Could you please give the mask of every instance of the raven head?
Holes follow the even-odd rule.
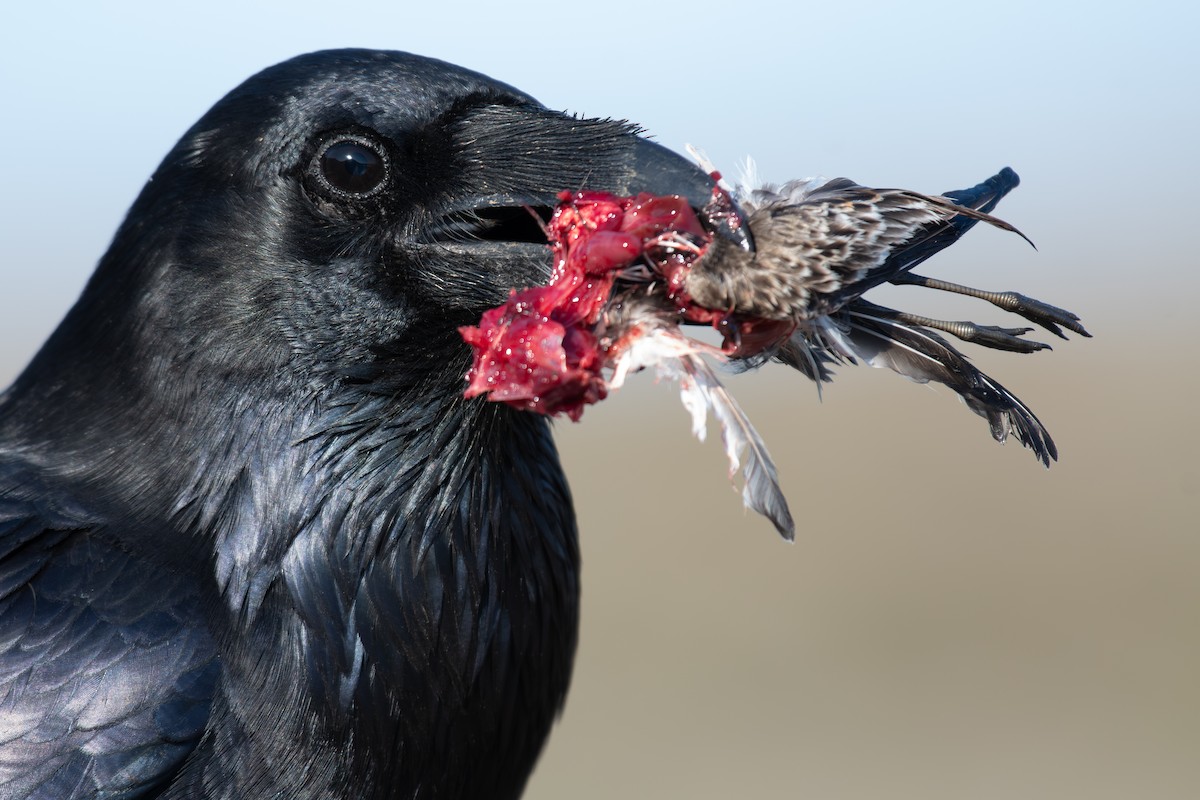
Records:
[[[713,179],[685,159],[642,137],[628,123],[572,117],[546,108],[511,86],[450,64],[399,52],[344,50],[309,54],[267,69],[229,93],[187,133],[159,167],[132,211],[81,303],[92,318],[133,316],[139,325],[119,331],[122,349],[143,341],[153,357],[169,351],[176,359],[161,370],[179,377],[196,369],[298,375],[317,380],[362,378],[395,366],[396,354],[433,349],[444,357],[464,351],[454,332],[518,288],[546,280],[550,254],[540,224],[560,191],[590,188],[625,194],[640,191],[683,195],[699,207],[709,199]],[[136,313],[113,314],[112,304]]]
[[[120,551],[151,572],[164,568],[205,594],[194,622],[215,640],[222,674],[204,738],[171,796],[210,796],[200,786],[230,787],[221,796],[516,796],[566,692],[578,616],[577,549],[573,511],[545,418],[462,396],[470,354],[457,331],[518,288],[546,280],[551,256],[539,223],[564,189],[684,195],[697,207],[707,204],[714,184],[706,173],[618,122],[581,119],[551,111],[513,88],[457,66],[402,53],[346,50],[309,54],[265,70],[232,91],[187,132],[147,183],[75,307],[10,390],[0,396],[0,439],[49,474],[67,477]]]

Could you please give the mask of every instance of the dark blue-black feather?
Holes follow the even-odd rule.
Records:
[[[456,330],[520,287],[546,278],[550,255],[526,206],[548,207],[562,189],[679,193],[707,201],[712,182],[702,171],[615,121],[579,119],[548,110],[514,88],[459,67],[402,53],[347,50],[310,54],[266,70],[235,89],[186,133],[141,193],[76,305],[15,384],[0,396],[0,731],[0,796],[52,798],[511,798],[519,795],[567,689],[578,621],[578,554],[572,505],[546,419],[462,396],[469,355]],[[350,140],[379,165],[367,183],[329,180],[327,148]]]

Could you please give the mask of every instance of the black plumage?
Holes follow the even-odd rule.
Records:
[[[469,355],[456,332],[516,287],[544,281],[550,264],[541,229],[527,208],[546,209],[563,188],[684,194],[703,204],[712,188],[708,175],[617,122],[573,118],[544,108],[518,90],[458,67],[401,53],[335,50],[297,58],[256,75],[219,102],[173,148],[140,195],[76,305],[0,403],[0,797],[377,798],[512,798],[519,794],[568,686],[578,615],[578,549],[570,499],[545,418],[462,396]]]

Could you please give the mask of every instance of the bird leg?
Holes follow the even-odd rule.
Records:
[[[1013,328],[979,325],[973,322],[964,320],[951,321],[936,319],[900,311],[872,304],[872,314],[877,317],[894,320],[906,324],[919,326],[947,332],[964,341],[991,348],[1015,352],[1028,353],[1051,348],[1045,343],[1019,338],[1035,329],[1027,327]]]
[[[1091,336],[1079,322],[1078,316],[1066,310],[1011,291],[1001,292],[981,290],[939,279],[922,276],[911,272],[898,275],[890,280],[895,285],[913,285],[960,294],[984,300],[1002,309],[1019,315],[1046,329],[1061,338],[1067,338],[1058,326],[1062,326],[1084,337]],[[947,328],[942,328],[958,336],[956,332]],[[979,341],[974,339],[965,339],[969,341]]]

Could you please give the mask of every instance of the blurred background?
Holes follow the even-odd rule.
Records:
[[[585,558],[583,632],[573,690],[526,797],[1049,798],[1200,797],[1200,527],[1193,518],[1200,486],[1194,406],[1197,400],[1195,214],[1200,110],[1199,12],[1193,3],[793,3],[579,4],[232,3],[216,0],[179,9],[156,3],[25,3],[7,11],[0,35],[0,142],[7,178],[0,200],[0,386],[17,373],[70,306],[142,183],[181,133],[224,93],[257,70],[301,52],[340,45],[404,49],[462,64],[523,88],[553,108],[635,120],[674,150],[694,142],[731,176],[750,155],[766,181],[820,174],[934,192],[969,186],[1010,164],[1025,182],[998,210],[1038,244],[981,227],[922,271],[988,289],[1014,289],[1077,311],[1096,338],[1064,342],[1033,356],[973,351],[977,363],[1027,402],[1053,432],[1063,459],[1048,472],[1014,442],[1001,449],[950,392],[914,385],[883,371],[843,367],[821,401],[802,377],[779,368],[728,380],[772,450],[799,526],[795,544],[781,543],[767,522],[742,511],[716,437],[695,443],[673,387],[643,375],[578,423],[557,426],[575,492]],[[914,311],[1013,325],[999,311],[907,287],[882,299]]]

